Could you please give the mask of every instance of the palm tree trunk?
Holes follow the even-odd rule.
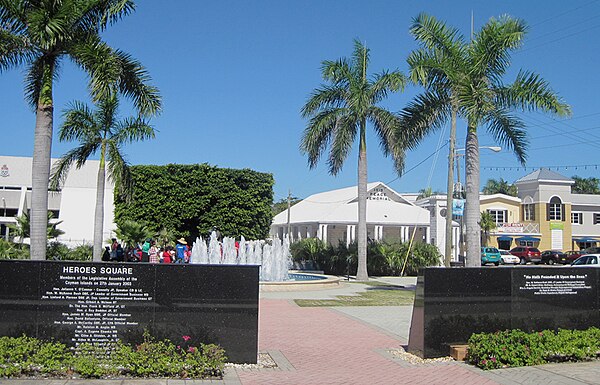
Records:
[[[52,66],[47,66],[43,77],[42,88],[36,111],[36,124],[34,136],[34,147],[32,163],[32,184],[30,226],[30,243],[31,247],[30,254],[33,260],[46,260],[47,235],[48,213],[48,187],[50,172],[53,123],[52,78]]]
[[[456,138],[456,110],[454,107],[452,110],[450,135],[448,165],[447,193],[446,208],[447,206],[445,233],[445,256],[444,263],[445,267],[450,267],[452,258],[452,213],[453,191],[455,146]]]
[[[104,209],[105,178],[105,142],[102,144],[99,168],[97,178],[97,191],[95,212],[94,221],[93,255],[93,261],[101,261],[102,255],[103,231]]]
[[[359,152],[358,167],[358,229],[357,233],[358,261],[358,265],[356,277],[356,281],[368,281],[367,260],[367,234],[366,211],[367,185],[367,171],[366,136],[366,121],[361,121],[360,134]]]
[[[481,216],[480,211],[479,191],[480,183],[480,177],[479,146],[476,128],[469,127],[466,140],[465,161],[466,187],[465,217],[466,225],[466,261],[465,265],[469,267],[477,267],[481,266],[480,250],[481,246],[481,233],[479,221]]]

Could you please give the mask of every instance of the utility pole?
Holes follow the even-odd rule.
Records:
[[[288,190],[287,207],[287,234],[288,238],[290,241],[290,243],[292,239],[291,234],[291,219],[290,221],[291,215],[291,189]]]

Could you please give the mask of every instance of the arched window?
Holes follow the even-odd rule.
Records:
[[[547,219],[550,221],[564,221],[564,206],[560,198],[556,196],[552,197],[547,205],[548,210],[547,211]]]
[[[524,198],[522,206],[522,220],[525,221],[535,221],[535,206],[533,202],[533,199],[529,196],[528,196]]]

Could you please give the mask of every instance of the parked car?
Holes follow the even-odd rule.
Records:
[[[513,255],[507,250],[501,250],[500,248],[501,259],[501,263],[506,264],[519,264],[521,260],[517,257]]]
[[[576,267],[581,266],[599,266],[600,268],[600,254],[587,254],[580,257],[570,265]]]
[[[558,263],[565,263],[560,261],[566,261],[566,259],[567,255],[561,251],[557,250],[546,250],[541,253],[541,262],[545,264],[552,265]]]
[[[531,262],[537,264],[541,262],[541,254],[538,248],[527,246],[521,246],[510,249],[510,253],[520,258],[520,264],[525,264]]]
[[[488,263],[492,263],[498,266],[501,260],[501,255],[498,249],[494,247],[481,247],[481,264],[484,265]]]
[[[585,254],[582,250],[571,250],[565,252],[565,259],[564,261],[560,261],[560,263],[566,264],[570,264],[580,257]]]

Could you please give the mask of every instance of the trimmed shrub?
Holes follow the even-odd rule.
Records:
[[[546,330],[539,332],[527,333],[517,329],[487,333],[473,334],[469,340],[468,358],[470,362],[483,369],[495,369],[505,367],[511,367],[537,365],[549,362],[572,361],[586,360],[599,357],[600,353],[600,329],[593,327],[586,330],[570,330],[560,329],[556,332],[551,330]]]

